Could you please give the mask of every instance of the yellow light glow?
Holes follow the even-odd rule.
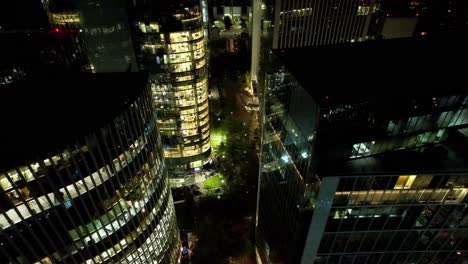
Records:
[[[400,175],[394,187],[394,189],[410,189],[412,186],[416,178],[416,175]]]

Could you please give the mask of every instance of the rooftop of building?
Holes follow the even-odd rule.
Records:
[[[137,14],[139,13],[150,14],[154,16],[165,16],[164,20],[167,20],[171,18],[174,18],[176,14],[182,14],[186,12],[190,9],[196,7],[200,6],[200,1],[196,0],[165,0],[151,1],[137,0],[133,2],[136,9]]]
[[[455,127],[445,130],[451,135],[448,140],[416,147],[398,148],[367,157],[351,158],[354,143],[375,141],[383,142],[389,137],[387,127],[389,120],[397,121],[412,116],[424,116],[459,109],[468,91],[463,65],[468,58],[467,41],[463,39],[426,39],[400,39],[344,44],[320,47],[277,50],[273,51],[282,63],[320,107],[320,120],[315,149],[318,160],[318,175],[342,175],[418,173],[455,173],[468,171],[468,141]],[[438,105],[439,98],[450,95],[460,95],[452,105]],[[409,138],[424,131],[416,131],[399,137]]]
[[[371,175],[379,175],[436,174],[447,174],[468,173],[468,151],[466,151],[467,143],[459,144],[444,142],[438,144],[434,144],[407,149],[398,149],[371,156],[353,159],[334,160],[336,159],[324,160],[319,161],[318,173],[321,177],[332,176]]]
[[[273,51],[288,70],[318,103],[322,109],[344,105],[348,105],[371,101],[389,102],[393,100],[401,100],[446,95],[466,91],[466,75],[461,65],[465,64],[468,58],[466,50],[468,43],[466,39],[448,37],[437,39],[433,38],[380,40],[305,48],[279,49]]]
[[[58,65],[58,57],[67,55],[71,56],[72,52],[72,48],[77,45],[73,37],[77,33],[76,30],[70,29],[38,29],[36,30],[0,30],[0,57],[2,58],[0,61],[0,70],[2,67],[19,66],[35,66],[42,67],[46,65],[53,66],[52,64]],[[60,54],[59,50],[65,50],[70,51],[69,54]]]
[[[0,1],[0,30],[27,29],[31,30],[34,29],[46,28],[49,24],[48,18],[41,1],[19,0],[13,1]]]
[[[0,168],[8,168],[13,165],[18,165],[48,153],[53,154],[64,147],[102,127],[120,115],[122,111],[140,95],[146,86],[148,77],[147,73],[102,73],[98,74],[80,73],[62,73],[58,74],[38,73],[27,78],[4,86],[0,90],[0,97],[3,101],[0,105],[0,118],[2,125],[2,137],[0,137]]]
[[[134,16],[133,20],[147,23],[151,21],[157,21],[161,26],[161,31],[166,32],[173,32],[184,31],[188,29],[194,30],[202,27],[201,19],[192,20],[196,17],[201,16],[200,5],[200,1],[196,0],[166,0],[150,1],[136,0],[130,12],[130,17]],[[183,24],[188,23],[190,24]]]

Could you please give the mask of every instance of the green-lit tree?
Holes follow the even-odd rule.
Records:
[[[244,256],[253,256],[253,248],[252,244],[253,228],[252,217],[245,217],[250,213],[247,207],[242,203],[238,203],[242,196],[229,194],[220,199],[214,196],[201,198],[198,202],[198,230],[197,228],[198,241],[196,245],[191,259],[193,264],[202,263],[228,263],[230,258],[238,258]]]
[[[227,118],[225,123],[227,130],[226,144],[224,148],[224,158],[221,162],[221,171],[227,182],[227,190],[230,192],[236,192],[245,190],[246,185],[251,185],[255,186],[256,180],[258,173],[258,165],[255,157],[252,156],[255,154],[254,144],[248,140],[248,128],[245,126],[238,120],[233,117]]]

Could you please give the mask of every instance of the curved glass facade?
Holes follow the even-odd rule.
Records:
[[[176,263],[179,255],[179,242],[174,209],[167,177],[167,172],[152,107],[151,92],[148,86],[135,101],[126,103],[126,108],[115,118],[85,138],[78,138],[73,143],[63,147],[52,155],[43,155],[40,159],[17,166],[0,170],[0,263],[165,263],[169,264]]]
[[[162,142],[168,167],[176,175],[190,169],[202,166],[208,162],[211,150],[210,146],[208,104],[208,78],[206,62],[206,50],[201,11],[197,2],[191,6],[185,5],[184,8],[171,6],[167,14],[155,15],[153,11],[150,15],[137,14],[134,26],[137,33],[140,50],[139,62],[141,67],[149,70],[151,74],[151,87],[156,110],[157,122],[161,132]],[[152,7],[145,7],[145,11],[152,10]],[[168,18],[163,21],[161,17]]]

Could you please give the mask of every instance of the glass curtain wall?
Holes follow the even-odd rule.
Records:
[[[141,96],[116,118],[87,137],[78,139],[74,144],[65,146],[54,154],[46,156],[32,162],[0,171],[0,263],[113,263],[120,262],[163,263],[172,264],[177,262],[179,251],[179,237],[163,154],[152,107],[151,92],[148,86]]]
[[[266,74],[266,83],[265,87],[261,159],[258,209],[256,233],[257,237],[257,246],[264,261],[286,261],[286,263],[296,263],[297,257],[297,247],[301,246],[301,238],[299,234],[303,227],[301,219],[306,216],[314,196],[308,190],[314,186],[314,178],[310,170],[314,154],[312,150],[314,142],[314,137],[318,120],[318,106],[297,81],[286,69],[276,62],[276,57],[272,56],[272,70]],[[304,112],[302,108],[305,104],[310,106],[310,112]],[[287,245],[283,241],[288,241]]]
[[[187,1],[193,4],[170,6],[167,13],[157,16],[157,3],[154,3],[155,7],[151,7],[145,10],[155,9],[153,13],[144,15],[137,12],[134,28],[137,33],[138,38],[140,67],[149,70],[158,125],[160,129],[167,163],[173,177],[182,176],[196,168],[205,165],[209,160],[211,149],[209,131],[208,86],[205,38],[201,11],[198,1]]]
[[[464,263],[465,250],[468,245],[468,217],[466,212],[467,194],[467,176],[462,174],[416,174],[410,175],[375,176],[362,176],[342,177],[339,182],[316,259],[314,263]]]

